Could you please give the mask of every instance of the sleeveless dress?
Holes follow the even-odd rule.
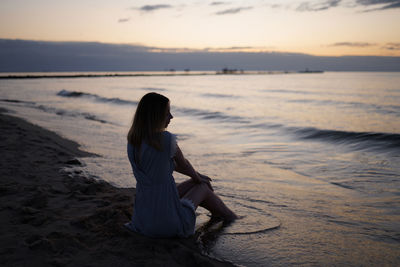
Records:
[[[174,167],[174,162],[173,158],[176,151],[176,136],[165,130],[162,134],[162,146],[163,150],[159,151],[146,143],[142,143],[140,153],[140,164],[135,164],[135,147],[128,143],[127,148],[128,157],[137,183],[134,210],[131,222],[124,224],[128,229],[147,236],[160,238],[177,236],[180,237],[186,237],[194,234],[195,222],[196,217],[195,212],[195,208],[192,201],[188,199],[180,199],[173,175]]]

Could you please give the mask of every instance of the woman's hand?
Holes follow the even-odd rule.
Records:
[[[191,177],[192,181],[199,184],[203,182],[203,179],[197,174],[196,174]]]
[[[211,191],[215,191],[214,190],[211,184],[212,179],[209,177],[205,175],[198,173],[199,178],[200,176],[201,182],[202,182],[206,183],[208,187],[209,187]]]

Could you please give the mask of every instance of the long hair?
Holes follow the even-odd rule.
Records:
[[[142,144],[144,142],[160,151],[162,150],[161,132],[165,129],[165,121],[169,99],[161,94],[151,92],[143,96],[137,107],[132,124],[127,137],[128,142],[135,147],[137,152],[139,152]]]

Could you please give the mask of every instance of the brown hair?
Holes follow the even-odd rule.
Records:
[[[132,145],[140,152],[141,145],[144,141],[151,146],[161,151],[162,147],[161,132],[164,130],[165,126],[164,124],[167,113],[167,109],[169,101],[167,97],[157,93],[151,92],[143,96],[138,105],[134,117],[133,122],[129,131],[127,138],[128,142]]]

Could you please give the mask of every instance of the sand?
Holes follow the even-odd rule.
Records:
[[[123,224],[130,220],[135,189],[131,188],[124,189],[116,188],[105,182],[88,178],[77,172],[72,176],[61,169],[68,166],[79,166],[83,163],[77,157],[96,156],[80,150],[77,143],[65,139],[52,132],[5,113],[6,109],[0,109],[0,145],[1,149],[0,166],[0,266],[181,266],[232,266],[232,264],[207,257],[201,253],[194,237],[183,239],[153,239],[129,232],[123,228]]]

